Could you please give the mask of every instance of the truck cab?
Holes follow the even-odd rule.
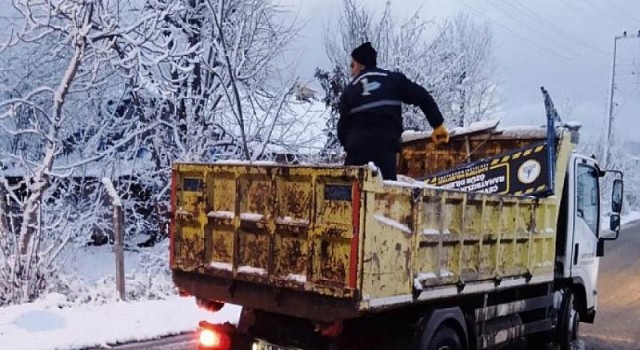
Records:
[[[570,285],[576,299],[579,321],[593,323],[596,312],[598,291],[597,286],[599,260],[604,254],[605,241],[617,239],[620,226],[620,216],[622,193],[622,179],[615,179],[611,199],[611,217],[608,223],[609,230],[603,229],[602,217],[603,211],[601,199],[601,183],[608,172],[601,169],[595,158],[573,153],[570,160],[565,184],[562,196],[558,222],[558,237],[556,247],[557,254],[556,265],[556,280],[559,285]],[[621,176],[621,172],[609,172]]]

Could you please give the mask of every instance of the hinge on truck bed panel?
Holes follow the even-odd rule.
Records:
[[[412,202],[415,203],[421,200],[423,192],[424,191],[420,188],[414,188],[412,191]]]
[[[236,284],[235,280],[231,280],[227,288],[229,293],[230,297],[233,298],[235,293]]]
[[[283,306],[281,305],[282,297],[282,292],[281,288],[273,288],[272,291],[273,291],[274,299],[275,301],[277,306],[279,307]]]
[[[466,286],[466,285],[465,281],[461,278],[460,279],[456,284],[458,292],[458,293],[462,292]]]
[[[531,280],[533,276],[531,272],[528,269],[527,271],[524,275],[525,278],[527,283],[529,283]]]

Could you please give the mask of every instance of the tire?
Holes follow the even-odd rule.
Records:
[[[459,334],[453,329],[445,325],[441,325],[438,329],[429,343],[423,350],[464,350]]]
[[[580,317],[577,306],[577,301],[574,294],[569,290],[567,290],[563,299],[560,316],[560,323],[558,328],[557,343],[560,347],[561,350],[572,350],[577,349],[579,331]]]
[[[531,350],[547,350],[551,349],[552,343],[552,335],[549,331],[544,333],[541,333],[533,335],[527,337],[526,344],[526,349]]]

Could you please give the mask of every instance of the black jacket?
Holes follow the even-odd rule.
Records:
[[[338,139],[347,152],[361,150],[369,144],[375,142],[377,146],[394,152],[398,149],[403,128],[401,108],[401,103],[411,104],[420,107],[433,129],[443,124],[443,118],[437,105],[430,94],[422,87],[411,81],[401,73],[374,68],[364,70],[348,84],[341,96],[339,106],[340,117],[338,123]]]

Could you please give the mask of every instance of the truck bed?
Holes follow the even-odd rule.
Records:
[[[173,211],[170,260],[175,283],[183,291],[199,297],[320,321],[328,321],[357,317],[364,313],[463,294],[478,293],[530,283],[541,283],[553,280],[556,224],[559,204],[556,197],[543,198],[472,193],[436,188],[417,181],[383,181],[374,169],[367,167],[348,167],[224,164],[182,164],[173,166]],[[558,165],[562,165],[562,155],[571,153],[560,141]],[[565,168],[561,166],[557,172],[556,184],[563,184]]]

